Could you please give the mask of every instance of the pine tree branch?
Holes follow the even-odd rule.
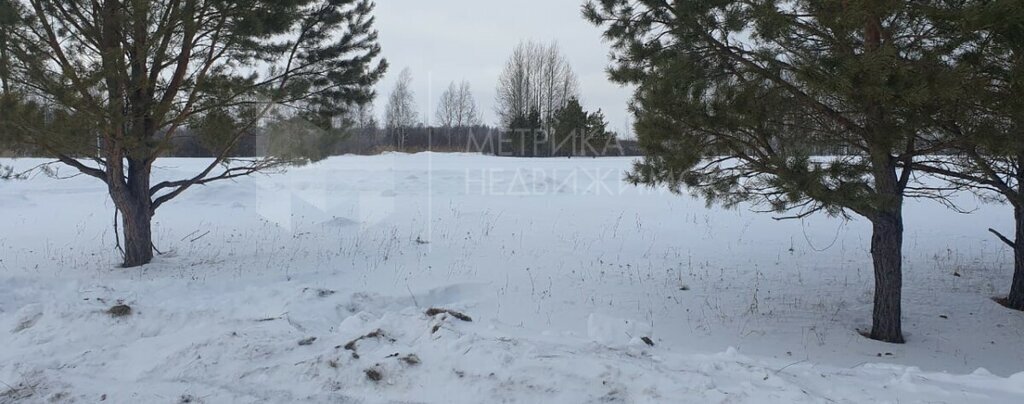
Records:
[[[73,167],[86,175],[94,177],[106,183],[107,181],[107,176],[105,171],[87,166],[72,157],[59,153],[55,153],[56,158],[63,163]]]
[[[990,228],[988,231],[992,233],[1002,241],[1012,248],[1015,249],[1017,248],[1016,242],[1013,241],[996,230]]]

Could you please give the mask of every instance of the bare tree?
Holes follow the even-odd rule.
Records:
[[[519,44],[513,51],[500,77],[497,89],[496,106],[501,125],[508,127],[518,118],[526,117],[535,112],[539,114],[544,123],[550,123],[555,113],[566,105],[570,99],[579,98],[578,78],[557,44],[544,45],[536,42],[526,41]]]
[[[418,120],[418,114],[415,104],[415,96],[412,86],[413,77],[409,67],[402,70],[396,84],[389,97],[385,112],[385,129],[396,139],[396,145],[400,148],[404,147],[405,143],[405,136],[409,129],[417,126]]]
[[[371,129],[376,130],[379,125],[377,118],[374,113],[375,107],[372,101],[357,106],[357,107],[350,112],[346,118],[349,120],[353,128],[362,130]]]
[[[442,94],[436,114],[437,125],[444,128],[463,128],[479,124],[480,120],[478,115],[476,102],[472,93],[470,85],[467,81],[463,81],[457,85],[452,81],[446,91]]]
[[[457,94],[456,84],[452,81],[448,87],[441,95],[436,112],[436,125],[445,128],[451,128],[455,126],[456,116],[458,107],[456,98]]]
[[[460,83],[458,94],[456,98],[458,107],[456,117],[456,123],[458,127],[465,127],[478,125],[482,122],[478,112],[477,104],[470,85],[468,81],[464,81]]]

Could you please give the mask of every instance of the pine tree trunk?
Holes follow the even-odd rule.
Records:
[[[872,327],[869,337],[875,340],[891,343],[904,343],[901,318],[902,278],[902,251],[904,227],[902,214],[903,202],[903,186],[901,182],[904,177],[897,175],[896,159],[889,155],[887,148],[873,154],[872,159],[876,192],[875,211],[870,217],[872,225],[871,252],[874,270],[874,299]],[[877,116],[882,114],[876,110]]]
[[[10,89],[9,78],[10,74],[9,67],[9,56],[8,56],[6,44],[0,43],[0,91],[0,95],[6,95],[10,93]]]
[[[1024,206],[1019,207],[1015,207],[1016,237],[1014,248],[1014,274],[1010,292],[1006,302],[1007,307],[1017,310],[1024,311]]]
[[[124,251],[124,261],[123,266],[127,268],[142,266],[150,263],[153,257],[153,248],[151,226],[151,217],[148,207],[144,208],[140,206],[136,208],[131,208],[122,212],[123,230],[125,244]]]
[[[875,278],[873,322],[870,338],[884,342],[897,343],[904,343],[901,322],[902,257],[903,229],[902,216],[900,211],[879,214],[873,221],[873,230],[871,248]]]
[[[129,167],[127,171],[127,180],[125,186],[112,187],[110,192],[113,200],[121,214],[123,226],[124,248],[124,258],[123,267],[129,268],[145,265],[151,262],[153,255],[152,230],[151,226],[152,218],[152,204],[149,192],[150,176],[150,167],[143,162],[129,160]]]

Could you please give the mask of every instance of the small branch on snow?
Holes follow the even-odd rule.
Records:
[[[181,239],[180,241],[184,241],[189,238],[191,237],[200,231],[202,231],[198,229],[190,233]]]
[[[190,240],[189,242],[192,243],[204,237],[209,234],[210,234],[210,231],[207,231],[201,235]]]
[[[429,308],[425,313],[427,316],[432,317],[442,314],[447,314],[453,317],[462,321],[469,322],[473,322],[472,318],[460,312],[448,309],[438,308]]]
[[[417,308],[419,308],[421,307],[418,302],[416,298],[408,284],[406,285],[407,289],[413,301]]]
[[[772,374],[777,375],[786,369],[793,366],[803,363],[807,362],[807,360],[803,360],[796,362],[792,363],[774,371]],[[768,380],[768,379],[770,375],[766,374],[763,380]]]

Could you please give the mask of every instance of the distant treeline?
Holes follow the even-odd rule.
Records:
[[[420,126],[393,130],[378,128],[354,128],[338,139],[329,143],[329,155],[373,155],[391,151],[412,153],[421,152],[480,153],[488,155],[507,156],[559,157],[574,156],[640,156],[641,152],[635,139],[612,139],[613,143],[603,144],[598,147],[587,148],[565,142],[559,146],[551,142],[532,142],[524,145],[523,135],[532,135],[542,140],[546,134],[542,132],[508,131],[485,125],[477,125],[472,127],[446,128]],[[185,130],[173,139],[174,149],[165,157],[213,157],[213,151],[203,143],[202,139]],[[242,138],[233,153],[233,157],[256,157],[271,154],[271,137],[264,133],[253,133]],[[566,151],[554,153],[555,148]]]
[[[479,153],[487,155],[536,157],[605,156],[642,156],[643,152],[635,139],[623,139],[613,138],[594,145],[584,145],[564,140],[560,142],[551,138],[543,131],[506,130],[486,125],[461,128],[445,128],[420,126],[398,130],[389,130],[381,128],[355,128],[328,144],[327,154],[334,156],[349,154],[360,155],[372,155],[388,152],[422,152]],[[214,157],[214,149],[205,145],[201,138],[187,129],[179,129],[179,135],[173,136],[173,149],[164,153],[164,157]],[[263,132],[255,132],[242,137],[231,153],[232,157],[260,157],[272,154],[270,136]],[[810,155],[829,156],[858,154],[847,147],[814,144],[806,146]],[[0,157],[45,157],[45,153],[26,147],[0,146]]]

